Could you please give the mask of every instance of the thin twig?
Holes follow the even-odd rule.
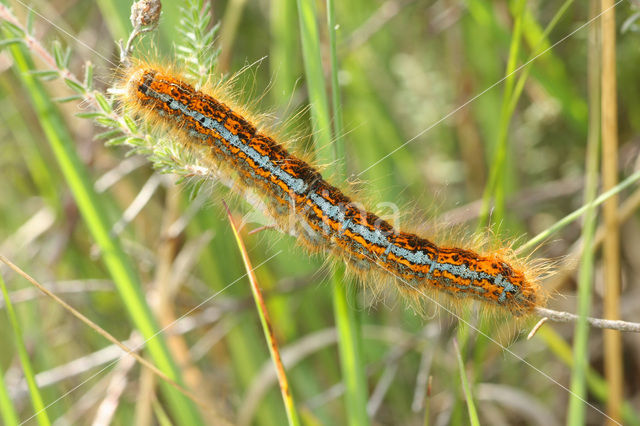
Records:
[[[610,320],[588,317],[587,316],[587,321],[592,327],[604,329],[610,329],[628,332],[635,332],[640,333],[640,323],[636,323],[618,320]],[[573,322],[578,319],[578,315],[560,311],[552,310],[547,308],[537,307],[534,312],[542,317],[547,317],[550,321],[559,322]]]
[[[131,8],[130,20],[134,28],[125,46],[121,39],[119,43],[120,53],[120,60],[123,65],[130,66],[130,57],[133,51],[133,44],[136,39],[145,33],[154,31],[157,28],[162,8],[162,3],[158,0],[142,0],[134,3]]]
[[[145,33],[150,32],[156,30],[157,24],[153,26],[148,28],[142,28],[136,27],[132,32],[125,46],[122,40],[119,42],[120,56],[120,62],[126,66],[130,66],[130,57],[132,53],[133,49],[133,44],[136,39],[140,36]]]

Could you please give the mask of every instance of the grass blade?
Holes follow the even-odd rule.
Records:
[[[333,278],[333,292],[334,315],[339,338],[338,345],[340,356],[341,368],[346,389],[345,393],[347,409],[348,425],[369,425],[369,420],[366,409],[367,401],[367,393],[366,378],[362,362],[361,327],[357,313],[352,305],[357,293],[355,286],[345,286],[343,273],[335,272]]]
[[[283,400],[287,414],[289,425],[294,426],[300,425],[300,422],[280,355],[277,343],[269,317],[265,302],[258,284],[256,276],[243,241],[233,220],[231,213],[225,202],[224,204],[230,224],[238,247],[241,253],[243,261],[251,286],[252,293],[260,319],[265,338],[268,344],[270,354],[276,370]]]
[[[2,275],[0,273],[0,285],[5,301],[5,307],[10,324],[13,332],[15,345],[17,349],[20,360],[31,398],[32,403],[35,413],[32,417],[36,418],[39,425],[46,426],[51,424],[49,420],[44,402],[36,383],[35,376],[22,336],[22,331],[17,316],[10,298]],[[5,408],[3,403],[3,413],[5,413]],[[6,412],[10,418],[10,411]]]
[[[336,155],[330,151],[331,145],[331,123],[329,111],[329,104],[325,88],[320,48],[320,43],[315,2],[310,0],[298,0],[298,9],[305,73],[311,108],[312,125],[316,152],[316,159],[322,164],[330,164]]]
[[[511,99],[514,93],[515,77],[514,73],[517,67],[522,35],[522,23],[526,6],[526,1],[518,0],[514,8],[514,22],[508,61],[505,77],[505,83],[500,116],[499,132],[491,165],[490,176],[484,191],[483,200],[478,226],[482,227],[486,225],[489,217],[491,201],[494,197],[495,209],[492,216],[495,221],[500,222],[504,217],[504,205],[507,181],[506,168],[508,153],[508,138],[509,126],[514,110],[510,107],[512,103]]]
[[[465,396],[468,412],[469,416],[470,424],[474,426],[479,426],[480,424],[477,412],[470,387],[468,381],[465,370],[465,367],[457,341],[454,337],[453,343],[455,350],[459,368],[462,385]]]
[[[542,327],[536,334],[537,338],[542,339],[551,352],[567,366],[572,367],[573,363],[572,349],[559,333],[550,327]],[[608,389],[608,385],[604,378],[597,373],[592,367],[588,367],[586,371],[586,383],[589,391],[596,399],[602,403],[606,403],[610,397]],[[640,415],[628,401],[624,401],[622,407],[622,420],[625,425],[640,426]]]
[[[517,249],[519,253],[533,248],[552,235],[572,222],[578,219],[590,209],[594,208],[600,205],[610,197],[622,191],[640,180],[640,171],[638,171],[629,176],[613,188],[603,193],[594,200],[584,205],[578,209],[564,217],[549,227],[532,238]]]
[[[333,274],[333,294],[334,314],[339,336],[339,351],[346,391],[345,399],[349,424],[362,425],[370,424],[366,409],[367,400],[366,383],[361,353],[360,326],[355,309],[348,304],[349,294],[344,282],[344,266],[339,266]],[[306,79],[308,88],[316,155],[316,159],[322,164],[336,164],[336,160],[343,161],[342,157],[338,158],[336,148],[340,143],[333,144],[331,140],[331,122],[322,66],[318,25],[318,15],[313,0],[298,0],[298,10]],[[334,106],[334,115],[340,115],[338,111],[340,100],[337,82],[337,62],[333,3],[329,2],[328,7],[329,30],[331,43],[331,67],[333,87],[332,101]],[[328,172],[337,178],[344,175],[344,169],[329,168]],[[341,134],[341,119],[335,121],[335,136]],[[339,148],[342,156],[345,150]],[[350,300],[357,300],[353,296]]]
[[[0,370],[0,417],[5,425],[10,426],[18,426],[19,420],[14,406],[9,396],[9,393],[4,380],[4,374],[1,368]],[[0,274],[0,280],[2,280],[2,276]]]
[[[573,364],[571,380],[571,393],[568,410],[567,424],[584,424],[586,407],[583,401],[587,398],[586,391],[586,375],[589,365],[588,347],[589,327],[586,318],[591,310],[594,264],[594,251],[593,242],[596,226],[596,212],[594,207],[590,207],[585,212],[582,234],[584,245],[579,271],[577,312],[580,320],[576,321],[573,348]],[[584,199],[587,204],[591,205],[597,194],[599,157],[598,153],[600,130],[599,109],[600,92],[598,84],[600,73],[597,61],[598,46],[596,40],[596,28],[592,27],[589,32],[590,36],[589,72],[590,118],[587,145]],[[595,2],[591,2],[591,16],[596,13]]]

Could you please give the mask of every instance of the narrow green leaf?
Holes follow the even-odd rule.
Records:
[[[8,38],[6,39],[0,40],[0,49],[2,49],[15,44],[20,44],[24,43],[24,39],[20,38]]]
[[[71,54],[71,49],[68,45],[64,50],[63,54],[63,58],[62,58],[64,66],[63,69],[68,69],[69,67],[70,60]]]
[[[613,188],[603,193],[594,200],[584,205],[556,222],[543,231],[542,231],[517,249],[518,253],[532,249],[552,235],[572,222],[578,219],[590,209],[598,206],[612,196],[619,193],[640,180],[640,170],[630,175]]]
[[[59,77],[59,71],[55,70],[34,70],[30,72],[30,74],[39,78],[42,80],[51,80]]]
[[[57,98],[53,98],[53,101],[59,103],[65,103],[74,101],[78,101],[84,99],[84,97],[80,95],[72,95],[72,96]]]
[[[536,334],[536,338],[542,340],[552,353],[569,368],[573,367],[572,349],[562,336],[551,327],[542,327]],[[589,390],[602,404],[606,404],[609,395],[607,382],[594,368],[588,367],[586,374],[587,383]],[[626,425],[640,426],[640,415],[629,401],[625,401],[622,411],[625,426]]]
[[[145,143],[145,139],[138,137],[127,137],[126,142],[127,143],[131,145],[138,145],[143,144]]]
[[[573,353],[573,365],[571,377],[569,403],[567,414],[567,425],[586,424],[586,406],[584,402],[588,397],[586,378],[589,367],[589,337],[590,327],[585,318],[590,314],[593,295],[593,287],[595,252],[593,244],[597,225],[597,213],[593,204],[597,194],[600,177],[599,166],[600,162],[601,114],[601,75],[599,55],[601,51],[598,40],[600,36],[596,27],[590,27],[589,32],[588,78],[589,82],[589,127],[588,131],[585,173],[584,201],[591,206],[585,211],[581,234],[584,247],[580,261],[578,280],[578,301],[577,310],[579,317],[574,328]],[[591,14],[594,17],[599,9],[595,7],[596,2],[592,1]]]
[[[86,119],[96,119],[99,117],[104,117],[104,114],[100,112],[84,112],[82,113],[76,113],[75,116]]]
[[[101,93],[96,91],[94,95],[101,109],[107,114],[112,114],[113,110],[110,104],[106,99]]]
[[[17,37],[22,38],[25,36],[24,31],[19,27],[8,21],[0,21],[1,22],[3,27],[9,31],[12,35]],[[5,37],[7,37],[6,34]]]
[[[340,337],[338,347],[342,373],[346,388],[345,397],[347,416],[351,425],[369,425],[369,420],[366,408],[367,402],[367,387],[362,356],[362,343],[359,316],[356,308],[350,306],[349,300],[356,300],[354,288],[345,283],[344,266],[335,270],[332,279],[332,288],[335,322]],[[319,162],[327,164],[336,164],[337,157],[336,144],[332,144],[331,117],[323,70],[317,10],[315,2],[311,0],[298,0],[298,13],[306,80],[308,89],[316,156]],[[335,40],[333,32],[335,28],[332,2],[328,6],[329,25],[331,34],[332,49],[335,54]],[[339,87],[335,84],[332,88],[334,102],[339,102]],[[335,166],[332,171],[338,176],[345,176],[345,169]],[[337,71],[337,57],[332,57],[332,77]],[[340,127],[341,119],[335,124]],[[343,133],[336,127],[337,134]]]
[[[124,121],[126,125],[130,132],[134,134],[138,133],[139,129],[137,124],[136,123],[130,116],[126,115],[124,115]]]
[[[189,201],[194,201],[197,197],[205,181],[205,179],[200,179],[195,181],[195,183],[191,186],[188,197]]]
[[[325,89],[325,84],[321,57],[317,10],[315,2],[311,0],[297,0],[298,12],[306,79],[309,93],[309,102],[311,106],[311,113],[317,160],[325,164],[330,164],[335,155],[331,148],[331,124],[328,99]]]
[[[34,18],[34,13],[33,9],[29,8],[27,15],[26,22],[26,33],[30,36],[34,34],[33,28]]]
[[[2,419],[2,423],[7,426],[19,426],[19,421],[17,413],[9,394],[4,378],[4,373],[0,367],[0,419]],[[3,278],[0,274],[0,280]]]
[[[92,91],[93,89],[93,81],[94,65],[89,61],[87,61],[85,65],[84,86],[86,87],[87,91]]]
[[[115,120],[111,118],[104,116],[100,116],[95,119],[96,122],[105,126],[110,127],[118,127],[119,123]]]
[[[86,92],[85,87],[84,87],[80,84],[70,79],[66,78],[65,77],[64,81],[67,85],[69,87],[73,90],[80,94],[85,94]]]
[[[121,130],[117,129],[112,129],[104,132],[100,133],[94,137],[94,139],[99,140],[107,140],[107,139],[111,140],[116,137],[122,135],[122,134]]]
[[[22,367],[25,378],[26,379],[33,407],[35,412],[33,416],[36,418],[40,426],[48,426],[50,423],[43,399],[36,383],[35,376],[27,350],[22,337],[22,331],[17,316],[10,298],[2,275],[0,273],[0,285],[5,301],[5,308],[13,333],[14,341]]]
[[[106,141],[105,142],[105,146],[118,146],[122,145],[130,139],[126,136],[121,136],[119,137],[114,137]],[[115,132],[119,133],[119,130]]]
[[[61,44],[59,40],[54,40],[52,46],[53,54],[56,65],[58,69],[64,69],[64,52],[63,52]]]
[[[464,364],[458,344],[456,339],[454,337],[453,344],[455,349],[461,380],[462,385],[465,396],[469,417],[470,424],[474,426],[479,426],[480,424],[477,412],[473,398],[472,393],[467,377]]]

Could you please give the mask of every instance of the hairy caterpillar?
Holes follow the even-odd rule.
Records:
[[[281,144],[263,132],[232,108],[203,91],[197,91],[178,74],[152,65],[141,64],[130,68],[123,79],[122,100],[126,105],[153,122],[178,132],[186,147],[204,150],[204,155],[212,166],[229,172],[237,182],[259,194],[267,207],[267,212],[279,227],[298,236],[301,244],[313,252],[327,251],[344,260],[351,270],[361,274],[383,271],[405,293],[422,293],[433,290],[462,298],[472,298],[501,308],[517,317],[528,313],[545,300],[534,276],[508,258],[507,249],[497,253],[481,254],[469,249],[440,246],[415,234],[398,230],[374,214],[362,209],[340,190],[325,180],[317,170],[291,153]]]
[[[180,130],[181,126],[175,127],[178,131],[172,132],[172,135],[180,137],[176,138],[184,143],[186,140],[188,146],[200,149],[205,153],[207,149],[204,144],[198,144],[194,143],[192,144],[187,140],[188,136],[188,132]],[[524,270],[527,277],[532,277],[531,272],[523,268],[522,265],[510,258],[508,253],[498,253],[496,256],[510,265],[515,269]],[[299,218],[294,214],[289,214],[279,213],[276,211],[271,212],[272,216],[279,219],[278,225],[285,226],[286,221],[291,218]],[[175,126],[175,123],[169,123],[157,117],[156,118],[152,112],[148,112],[143,114],[147,118],[151,119],[151,124],[155,124],[164,123],[165,126]],[[375,270],[379,271],[376,276],[379,277],[384,277],[385,275],[384,269],[377,267],[371,267],[372,263],[370,262],[363,262],[363,266],[369,271]],[[317,248],[321,248],[321,243],[326,242],[326,239],[321,239],[315,243],[317,244],[309,244],[308,247],[313,249]],[[348,252],[338,247],[334,252],[344,257]],[[474,243],[469,244],[465,243],[458,246],[471,247],[478,247]],[[129,78],[131,76],[130,72],[132,73],[141,69],[139,68],[135,68],[130,71],[126,71]],[[394,281],[401,281],[393,279],[396,276],[390,271],[387,275]],[[470,297],[462,297],[457,300],[474,300]],[[493,303],[492,306],[498,306],[501,310],[505,311],[505,309],[500,307],[499,303]],[[409,287],[403,285],[401,288],[406,291],[410,291]],[[248,120],[253,123],[255,127],[260,127],[254,124],[257,123],[250,118]],[[520,371],[516,368],[509,368],[510,371]],[[136,107],[140,113],[145,110],[144,109]],[[172,76],[182,79],[177,73]],[[333,250],[333,245],[329,244],[329,250]],[[501,372],[505,371],[504,367],[497,370]],[[239,111],[232,106],[232,109],[237,112]],[[251,182],[247,182],[245,186],[249,186]],[[490,304],[482,302],[482,305],[490,305]],[[481,250],[475,250],[480,253],[484,252]],[[485,366],[488,366],[492,364],[486,363]],[[269,198],[265,197],[269,201],[273,201]],[[234,105],[231,103],[227,103],[227,105]],[[531,402],[533,405],[534,401],[532,398]],[[225,99],[223,96],[218,99]],[[540,303],[537,299],[535,303]],[[419,157],[423,159],[428,157]],[[232,172],[237,173],[235,169]],[[363,267],[358,269],[362,271]],[[422,286],[423,289],[428,286]],[[359,170],[363,170],[362,166]],[[327,248],[326,244],[323,248]],[[239,114],[244,115],[244,112]],[[269,193],[262,191],[266,194]],[[350,264],[356,265],[354,264],[350,262]],[[503,361],[500,358],[499,361]]]

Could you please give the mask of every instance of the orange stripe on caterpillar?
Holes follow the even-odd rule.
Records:
[[[543,302],[543,297],[534,279],[527,277],[523,268],[518,268],[498,254],[480,254],[470,250],[452,247],[441,247],[417,235],[396,230],[392,225],[373,214],[357,207],[344,193],[327,182],[316,169],[288,152],[284,146],[260,131],[245,118],[209,94],[196,90],[179,76],[150,67],[143,66],[130,72],[126,79],[123,102],[138,111],[149,115],[183,134],[188,145],[204,147],[214,163],[232,169],[240,182],[261,195],[277,223],[291,218],[302,243],[313,251],[328,250],[343,258],[349,266],[357,271],[366,272],[374,269],[386,272],[390,278],[398,278],[403,281],[402,290],[410,292],[436,290],[458,297],[468,297],[503,308],[517,316],[529,313]]]

